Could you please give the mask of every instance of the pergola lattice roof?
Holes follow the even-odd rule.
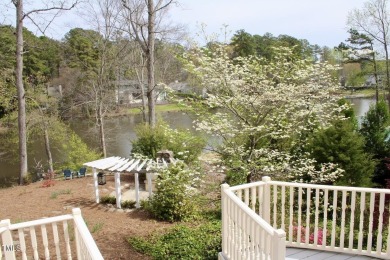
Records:
[[[121,206],[121,196],[120,173],[134,173],[135,177],[136,204],[136,207],[139,207],[139,183],[138,174],[143,168],[146,172],[146,175],[149,188],[149,196],[153,195],[151,187],[152,185],[151,174],[149,171],[153,166],[160,167],[167,167],[168,163],[163,159],[158,159],[155,161],[151,159],[131,159],[114,156],[85,163],[84,162],[84,166],[92,167],[93,169],[94,184],[95,190],[96,202],[99,203],[99,193],[97,173],[96,170],[101,170],[113,172],[115,173],[115,186],[117,206],[119,209]],[[175,163],[175,159],[170,158],[171,162]]]

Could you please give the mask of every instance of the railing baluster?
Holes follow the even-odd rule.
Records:
[[[345,229],[345,222],[346,204],[346,192],[344,189],[342,192],[342,201],[341,205],[342,211],[341,222],[340,239],[340,243],[339,247],[342,248],[344,248]]]
[[[22,258],[23,260],[27,260],[26,246],[25,237],[24,231],[23,228],[19,228],[21,229],[18,229],[18,236],[19,240],[20,250],[22,254]]]
[[[284,230],[285,230],[285,215],[286,217],[285,210],[285,187],[283,184],[282,188],[281,197],[282,195],[281,200],[281,208],[282,206],[281,215],[281,229]]]
[[[239,257],[238,253],[240,252],[241,248],[240,234],[239,217],[239,207],[236,205],[234,205],[235,223],[235,246],[236,244],[235,253],[235,259],[239,259]]]
[[[325,248],[327,244],[327,225],[328,207],[328,189],[324,189],[324,209],[323,228],[323,236],[322,247]]]
[[[356,195],[356,191],[352,191],[351,198],[351,211],[350,224],[349,241],[349,250],[351,250],[353,249],[354,233],[354,223],[355,213]]]
[[[367,251],[370,253],[372,251],[372,247],[373,229],[373,217],[375,205],[375,193],[371,193],[370,196],[370,208],[369,225],[369,229],[367,245]]]
[[[44,248],[45,256],[46,259],[50,259],[50,256],[49,247],[47,234],[46,225],[41,225],[41,229],[43,244]]]
[[[242,190],[238,190],[237,192],[237,196],[241,201],[242,199]]]
[[[359,224],[358,241],[358,251],[361,252],[362,252],[363,248],[363,244],[362,246],[363,240],[364,217],[365,205],[365,192],[361,192],[360,199],[360,217]]]
[[[310,231],[310,216],[311,198],[311,188],[307,188],[307,202],[306,217],[306,221],[305,238],[305,243],[307,244],[309,243]]]
[[[275,185],[271,186],[273,187],[273,226],[276,230],[277,228],[277,204],[278,200],[277,193],[277,186]]]
[[[289,216],[290,214],[289,223],[289,241],[292,242],[293,242],[293,211],[294,193],[294,187],[292,186],[290,186],[290,209]]]
[[[223,227],[226,232],[226,236],[223,236],[222,239],[224,239],[224,244],[222,245],[226,245],[224,249],[224,253],[229,257],[231,256],[231,246],[233,242],[234,244],[234,236],[232,236],[232,232],[234,229],[234,224],[232,218],[232,213],[230,200],[229,200],[225,197],[227,196],[224,191],[223,194],[225,198],[224,197],[224,202],[226,206],[226,209],[225,209],[227,213],[224,217],[223,215],[223,224],[226,223],[228,224],[224,227]]]
[[[59,238],[57,224],[55,221],[53,224],[52,222],[52,226],[54,241],[54,243],[56,250],[57,259],[61,259],[61,253],[60,249]]]
[[[250,259],[257,259],[255,258],[255,254],[256,246],[257,242],[255,238],[255,233],[256,225],[252,218],[249,218],[249,225],[250,243],[250,248],[249,246],[250,254]]]
[[[35,227],[33,226],[31,227],[30,228],[30,234],[32,246],[33,251],[34,259],[39,259],[38,248],[36,234]]]
[[[246,242],[245,227],[245,216],[243,213],[243,211],[240,211],[239,215],[239,219],[240,235],[240,242],[241,246],[240,249],[240,253],[241,259],[246,259]]]
[[[388,210],[388,227],[387,232],[388,230],[387,234],[388,232],[387,239],[387,243],[385,251],[386,253],[387,258],[390,259],[390,203],[389,201]]]
[[[377,244],[377,252],[378,256],[381,252],[382,250],[382,239],[383,221],[383,216],[384,208],[385,200],[384,202],[385,196],[385,194],[384,193],[380,193],[379,208],[379,220],[378,225]]]
[[[245,198],[245,203],[248,207],[249,205],[249,188],[248,188],[244,190]]]
[[[254,212],[255,211],[256,205],[256,187],[252,187],[251,190],[251,208]]]
[[[314,245],[316,246],[318,245],[318,241],[319,219],[319,190],[320,189],[316,188],[316,192],[315,209],[315,218],[314,235]],[[310,235],[308,234],[307,234],[308,236]]]
[[[299,187],[298,190],[298,224],[297,241],[295,242],[301,243],[302,240],[301,235],[302,232],[301,231],[302,226],[301,222],[302,204],[302,187]]]
[[[269,235],[265,233],[265,251],[264,249],[265,255],[265,259],[272,259],[270,258],[271,246],[271,239],[267,236]]]
[[[259,186],[258,188],[258,192],[259,206],[259,210],[258,212],[260,213],[258,213],[261,218],[263,215],[263,197],[264,195],[263,186]]]
[[[72,258],[70,243],[69,234],[68,226],[68,222],[65,220],[62,222],[63,224],[64,238],[66,247],[67,255],[68,260],[71,260]]]
[[[264,229],[261,229],[260,234],[260,242],[261,240],[260,249],[260,260],[265,259],[265,255],[264,254],[266,246],[266,242],[265,233]]]
[[[336,229],[336,222],[337,218],[336,213],[337,215],[337,190],[334,190],[333,193],[333,209],[332,226],[331,244],[331,247],[335,247]]]

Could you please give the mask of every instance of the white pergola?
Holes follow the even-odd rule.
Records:
[[[139,183],[139,173],[142,169],[146,171],[146,177],[148,184],[148,188],[149,196],[153,195],[152,194],[152,173],[148,171],[150,170],[152,166],[161,166],[165,167],[168,165],[166,161],[162,159],[155,161],[151,159],[133,159],[117,157],[111,157],[89,162],[83,164],[93,169],[94,188],[95,188],[96,203],[100,202],[99,194],[98,181],[97,170],[109,171],[115,173],[115,182],[116,204],[117,208],[121,208],[121,194],[120,173],[134,173],[135,181],[136,208],[140,208]]]

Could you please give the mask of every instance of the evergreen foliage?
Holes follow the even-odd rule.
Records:
[[[390,116],[388,107],[386,101],[381,100],[375,104],[371,105],[369,110],[363,118],[362,121],[360,132],[365,138],[365,150],[371,153],[378,162],[376,166],[375,172],[373,177],[373,181],[376,186],[382,187],[386,187],[386,179],[390,179],[390,166],[389,162],[390,152],[390,132],[389,128],[390,124]]]
[[[389,129],[390,123],[390,117],[389,110],[387,104],[383,99],[375,104],[371,105],[369,110],[363,118],[362,120],[360,132],[365,138],[365,149],[369,152],[373,154],[376,159],[381,159],[390,156],[390,133]]]
[[[308,146],[311,156],[319,163],[331,162],[338,165],[342,169],[344,170],[341,177],[335,182],[337,185],[356,186],[371,186],[371,177],[373,173],[375,165],[370,154],[364,151],[364,138],[357,132],[353,123],[349,120],[336,120],[330,127],[322,129],[315,133],[313,135]]]

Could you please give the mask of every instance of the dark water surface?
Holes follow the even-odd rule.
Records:
[[[143,121],[141,115],[130,115],[119,117],[109,118],[105,119],[105,124],[107,147],[107,152],[108,156],[114,156],[129,157],[132,148],[131,141],[135,139],[136,135],[134,131],[134,127]],[[91,147],[99,147],[98,130],[95,128],[94,121],[76,119],[69,122],[72,129]],[[0,145],[0,187],[6,185],[9,181],[17,179],[18,175],[18,170],[17,157],[13,160],[9,158],[5,159],[3,155],[8,153]],[[183,112],[165,112],[158,115],[172,127],[176,128],[193,129],[193,124],[194,116]],[[46,162],[46,157],[43,143],[38,141],[29,152],[29,167],[32,167],[38,161]],[[359,98],[350,99],[353,105],[356,115],[359,119],[368,111],[370,104],[374,103],[375,99]],[[58,152],[53,151],[53,159],[58,158]]]

